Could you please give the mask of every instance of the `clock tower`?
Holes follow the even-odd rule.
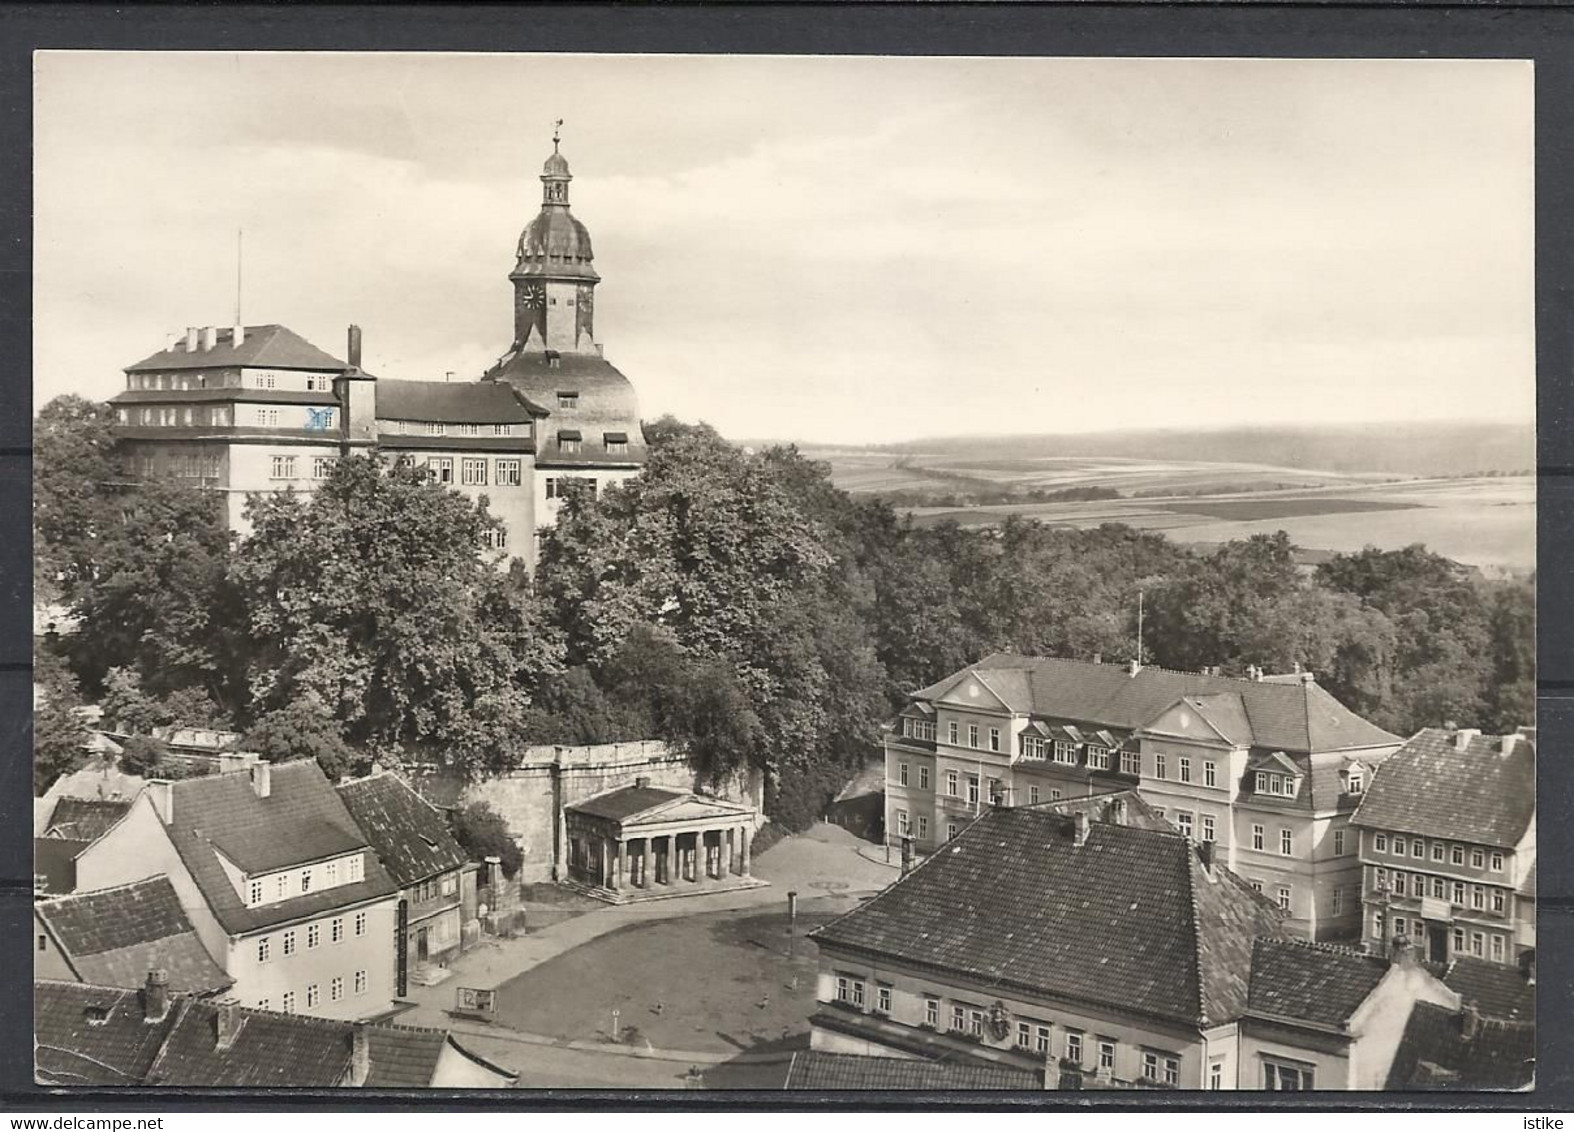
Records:
[[[567,161],[559,151],[559,136],[554,132],[554,151],[545,162],[540,180],[543,186],[541,210],[522,233],[518,243],[516,263],[510,277],[515,289],[515,347],[516,352],[600,355],[594,339],[594,288],[600,279],[593,266],[593,251],[587,228],[569,213],[569,186],[572,178]]]

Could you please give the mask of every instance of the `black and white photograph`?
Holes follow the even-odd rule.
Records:
[[[1513,1093],[1537,1084],[1535,65],[1522,59],[1147,58],[46,50],[33,56],[33,1082],[64,1095],[103,1088],[386,1090],[669,1090],[795,1093],[1117,1093],[1159,1106],[1175,1091]]]

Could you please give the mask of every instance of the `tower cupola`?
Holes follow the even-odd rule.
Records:
[[[566,158],[560,153],[560,134],[554,130],[552,154],[546,159],[540,178],[543,188],[540,212],[523,230],[517,246],[516,263],[510,277],[515,289],[515,347],[524,350],[551,350],[563,353],[598,353],[593,340],[594,287],[600,278],[593,267],[593,248],[587,228],[569,213],[569,187],[572,177]]]

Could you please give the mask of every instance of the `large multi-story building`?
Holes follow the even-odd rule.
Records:
[[[74,859],[79,890],[103,889],[161,875],[167,876],[191,925],[213,959],[235,983],[231,992],[242,1006],[343,1019],[365,1019],[387,1014],[395,998],[398,888],[315,761],[280,764],[259,763],[244,770],[170,782],[151,781],[122,818]]]
[[[1367,939],[1373,947],[1396,935],[1407,935],[1428,961],[1440,964],[1465,956],[1506,965],[1532,963],[1535,946],[1536,758],[1534,729],[1524,728],[1513,734],[1491,737],[1474,730],[1425,729],[1409,740],[1381,767],[1351,821],[1359,836]]]
[[[1306,672],[1236,678],[1155,668],[997,654],[913,694],[886,740],[886,829],[889,838],[912,837],[918,852],[933,851],[991,805],[1031,805],[1132,786],[1183,835],[1217,846],[1225,863],[1289,913],[1291,930],[1316,940],[1359,938],[1361,878],[1355,839],[1347,823],[1376,767],[1397,748],[1401,740],[1347,710]]]
[[[328,476],[339,455],[372,450],[428,468],[435,480],[474,498],[485,496],[502,529],[492,548],[534,564],[538,531],[552,524],[566,497],[580,486],[591,492],[636,474],[647,458],[635,392],[630,380],[605,360],[593,330],[595,271],[589,231],[569,210],[569,166],[555,146],[542,172],[543,204],[518,241],[513,271],[514,342],[477,382],[381,380],[361,369],[361,331],[350,327],[344,362],[280,325],[194,327],[126,370],[126,389],[112,399],[116,432],[130,477],[179,479],[225,493],[228,525],[247,534],[247,496],[290,489],[307,494]]]
[[[1432,1004],[1447,1018],[1459,1018],[1462,997],[1416,962],[1407,940],[1387,956],[1286,938],[1282,911],[1223,865],[1219,849],[1148,821],[1139,801],[1120,807],[1118,794],[1037,806],[989,809],[950,844],[859,908],[811,933],[819,948],[818,1012],[811,1019],[812,1050],[1043,1071],[1051,1087],[1305,1090],[1383,1088],[1395,1061],[1406,1021],[1419,1004]]]

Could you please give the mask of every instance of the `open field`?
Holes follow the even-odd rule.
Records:
[[[1012,513],[1054,524],[1088,528],[1111,521],[1163,532],[1179,543],[1211,544],[1283,529],[1297,545],[1313,551],[1352,552],[1369,545],[1392,550],[1418,541],[1447,557],[1491,571],[1525,571],[1535,565],[1535,481],[1529,476],[1399,480],[1388,474],[1317,472],[1266,465],[1086,457],[999,458],[825,450],[805,452],[831,464],[833,481],[853,493],[965,490],[963,477],[1014,490],[1107,487],[1120,491],[1125,498],[1092,502],[1030,502],[910,508],[921,524],[952,520],[966,526],[995,525]]]

